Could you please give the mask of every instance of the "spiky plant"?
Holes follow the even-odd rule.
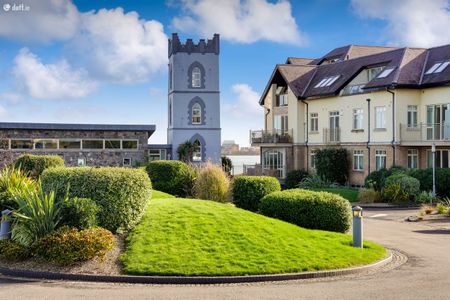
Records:
[[[13,195],[11,194],[11,190],[20,190],[25,187],[27,187],[32,190],[35,190],[37,187],[35,181],[27,177],[25,173],[21,169],[8,166],[0,172],[0,211],[7,208],[12,209],[16,209],[17,205],[13,198]]]

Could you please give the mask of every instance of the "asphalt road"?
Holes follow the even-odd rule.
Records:
[[[110,284],[46,281],[24,281],[0,277],[0,294],[2,299],[167,299],[434,299],[450,299],[450,222],[433,222],[409,223],[403,221],[406,216],[416,214],[411,210],[388,211],[384,210],[366,211],[364,223],[366,238],[398,250],[408,256],[407,262],[394,269],[388,268],[367,274],[316,280],[278,282],[249,284],[211,285],[207,286],[185,285],[180,286]]]

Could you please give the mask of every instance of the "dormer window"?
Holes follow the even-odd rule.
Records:
[[[440,62],[436,63],[429,69],[428,70],[425,74],[430,74],[439,73],[443,71],[450,63],[450,61],[443,61],[445,62]]]
[[[194,67],[192,70],[192,87],[197,88],[201,87],[201,71],[199,67]]]
[[[391,74],[394,69],[392,66],[391,68],[387,68],[382,71],[377,77],[378,78],[384,78]]]
[[[382,71],[384,67],[382,66],[378,67],[375,67],[367,69],[368,78],[368,82],[375,78]]]
[[[336,76],[326,77],[319,82],[319,83],[314,86],[314,88],[317,88],[330,86],[341,76],[339,75],[334,75]]]

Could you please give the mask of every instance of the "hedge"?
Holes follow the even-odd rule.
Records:
[[[156,190],[172,194],[173,195],[181,197],[185,197],[190,195],[193,184],[193,179],[191,175],[190,166],[183,162],[172,160],[159,160],[149,162],[146,169],[149,176],[152,182],[153,186]]]
[[[60,156],[56,155],[38,155],[24,154],[19,157],[15,162],[15,167],[20,169],[33,178],[38,178],[42,173],[45,169],[53,167],[59,167],[64,166],[64,160]]]
[[[446,197],[450,197],[450,168],[436,168],[436,174],[435,178],[436,180],[436,194],[440,197],[444,198]],[[423,191],[432,191],[432,168],[427,169],[415,169],[408,171],[407,175],[414,177],[420,181],[420,189]]]
[[[103,168],[79,167],[59,167],[45,170],[41,177],[43,190],[47,193],[54,189],[59,199],[61,198],[69,187],[69,197],[89,198],[100,206],[100,212],[98,216],[99,225],[111,231],[127,231],[133,228],[140,220],[151,197],[151,191],[152,185],[146,173],[138,169],[105,167]]]
[[[65,226],[75,227],[79,229],[85,229],[93,227],[98,225],[98,216],[100,209],[98,205],[92,200],[88,198],[81,198],[75,197],[62,202],[61,209],[61,220],[58,225],[61,226],[67,225]]]
[[[349,172],[350,164],[348,157],[349,157],[348,151],[344,148],[328,148],[324,149],[316,150],[315,163],[316,167],[317,175],[327,181],[335,182],[341,185],[345,185],[347,181],[349,176]]]
[[[406,195],[407,200],[415,200],[416,196],[420,193],[420,182],[419,180],[404,173],[394,173],[394,174],[386,178],[385,183],[385,187],[383,193],[385,198],[388,202],[396,199],[391,199],[392,193],[386,193],[386,189],[391,186],[398,184],[403,191]]]
[[[309,175],[307,171],[302,169],[298,169],[300,170],[292,170],[288,172],[287,173],[286,178],[285,185],[287,189],[297,188],[300,182],[301,182]]]
[[[293,189],[280,192],[275,192],[264,197],[260,203],[260,211],[263,215],[279,219],[305,228],[341,232],[347,232],[351,224],[351,207],[348,201],[338,195],[326,192],[317,192],[299,189]]]
[[[232,193],[233,197],[233,201],[237,207],[252,211],[257,211],[258,209],[260,200],[265,196],[273,192],[282,190],[279,181],[275,177],[267,176],[236,176],[234,180]]]

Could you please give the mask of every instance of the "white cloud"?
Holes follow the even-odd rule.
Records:
[[[0,106],[0,117],[3,117],[7,115],[7,112],[5,108],[1,105]]]
[[[27,48],[22,48],[14,60],[14,65],[12,73],[15,77],[15,81],[19,88],[34,98],[39,99],[57,99],[78,98],[86,96],[96,88],[96,83],[89,79],[85,71],[81,69],[74,70],[64,59],[54,64],[43,64],[37,56],[30,52]]]
[[[0,37],[5,37],[15,39],[31,41],[48,42],[54,40],[65,40],[71,38],[77,29],[79,22],[79,14],[77,9],[71,1],[61,0],[42,0],[38,1],[32,0],[22,0],[20,3],[7,0],[0,0],[0,8],[5,4],[23,4],[30,7],[29,11],[5,11],[1,8],[0,15]]]
[[[0,93],[0,101],[6,102],[13,105],[19,103],[22,99],[23,101],[23,97],[22,95],[17,93],[6,92],[4,93]]]
[[[220,33],[223,38],[234,42],[243,43],[252,43],[261,40],[265,40],[283,43],[287,43],[299,45],[306,43],[306,37],[299,31],[295,20],[292,15],[291,6],[288,1],[282,0],[272,3],[265,0],[229,0],[225,1],[209,0],[182,0],[182,8],[185,16],[177,17],[172,20],[172,26],[180,31],[189,32],[196,32],[203,36],[211,36],[215,33]]]
[[[435,0],[431,1],[415,0],[352,0],[351,4],[353,9],[359,16],[383,20],[387,22],[387,26],[384,31],[387,42],[398,45],[405,46],[428,47],[450,43],[450,36],[447,31],[450,27],[450,1],[446,0]]]
[[[247,84],[235,84],[232,86],[232,90],[236,95],[236,99],[233,103],[224,105],[224,111],[229,114],[235,117],[247,117],[256,115],[261,117],[263,110],[259,103],[260,95],[255,91]]]
[[[81,15],[82,25],[80,30],[68,46],[76,54],[74,60],[84,65],[91,75],[102,80],[123,83],[133,83],[147,80],[150,75],[162,69],[167,65],[167,37],[163,30],[163,26],[160,22],[152,20],[148,21],[139,19],[139,15],[135,12],[124,13],[122,7],[110,10],[102,9],[97,12],[90,12]]]

